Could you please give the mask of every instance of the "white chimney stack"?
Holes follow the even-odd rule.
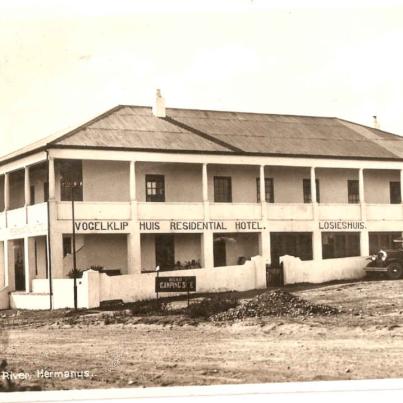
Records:
[[[164,98],[162,97],[160,89],[157,89],[156,92],[156,96],[155,103],[152,110],[155,117],[164,118],[166,117],[166,113],[165,102]]]
[[[380,129],[380,126],[376,115],[374,115],[373,118],[373,127],[376,129]]]

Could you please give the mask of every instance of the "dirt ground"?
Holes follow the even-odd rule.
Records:
[[[342,309],[343,313],[331,316],[292,317],[266,317],[218,324],[205,321],[189,321],[179,317],[160,318],[153,317],[128,323],[109,324],[104,320],[91,320],[87,318],[99,318],[100,312],[90,312],[85,321],[73,324],[58,321],[58,313],[23,312],[19,314],[9,311],[0,314],[0,359],[5,358],[8,363],[7,369],[15,374],[26,374],[27,379],[17,381],[21,384],[39,385],[43,389],[168,386],[325,380],[342,380],[372,378],[403,378],[403,280],[395,281],[367,281],[319,286],[287,287],[288,291],[315,303],[326,304]],[[61,376],[42,377],[43,371],[73,371]],[[26,323],[28,317],[31,323]]]

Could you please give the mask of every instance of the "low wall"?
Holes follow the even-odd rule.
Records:
[[[8,309],[9,307],[9,291],[8,287],[3,287],[5,288],[0,289],[0,310],[3,309]]]
[[[118,299],[128,302],[156,298],[155,281],[156,273],[144,273],[127,275],[111,276],[91,270],[83,272],[83,277],[77,280],[78,308],[97,308],[102,301]],[[261,256],[257,256],[243,265],[220,267],[205,269],[178,270],[162,272],[159,276],[197,276],[197,292],[242,291],[266,287],[266,275],[265,262]],[[49,309],[49,279],[33,279],[32,284],[32,293],[14,293],[11,298],[13,307],[23,309]],[[52,279],[53,297],[53,309],[74,308],[73,279]],[[164,297],[174,295],[176,293],[164,293]]]
[[[52,288],[53,296],[52,301],[53,309],[71,308],[74,307],[74,294],[73,283],[74,279],[52,279]],[[77,279],[77,304],[79,308],[89,308],[89,283],[88,279],[90,274],[86,271],[81,278]],[[43,299],[43,294],[49,294],[49,279],[34,279],[32,282],[32,294],[25,294],[26,296],[34,298]],[[49,309],[49,301],[48,303],[46,309]],[[49,295],[46,295],[47,300],[49,300]]]
[[[251,261],[247,261],[244,265],[197,269],[168,271],[161,272],[159,276],[196,276],[197,288],[197,292],[202,292],[243,291],[266,287],[266,274],[264,260],[259,256],[255,256]],[[125,302],[130,302],[138,300],[151,299],[156,297],[155,288],[155,281],[156,273],[143,273],[136,275],[108,276],[105,274],[100,274],[100,288],[99,300],[102,301],[116,299],[121,299]],[[175,295],[175,293],[164,293],[163,296],[168,296]]]
[[[284,284],[305,283],[320,283],[337,280],[359,279],[365,276],[364,268],[368,262],[366,257],[352,257],[318,260],[302,261],[298,258],[291,256],[282,256],[279,261],[283,263],[284,271]]]

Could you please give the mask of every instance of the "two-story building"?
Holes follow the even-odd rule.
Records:
[[[165,108],[162,97],[158,96],[154,107],[118,106],[62,136],[48,138],[0,159],[0,289],[6,286],[10,292],[31,292],[34,279],[67,278],[72,268],[72,197],[74,202],[77,266],[80,270],[99,265],[109,272],[124,275],[154,271],[157,265],[163,270],[200,267],[207,268],[238,265],[256,255],[261,255],[268,264],[277,265],[281,256],[287,254],[314,261],[354,256],[365,256],[383,246],[392,246],[394,238],[403,232],[402,176],[403,170],[403,138],[380,130],[336,118],[279,115]],[[71,183],[78,185],[72,191]]]

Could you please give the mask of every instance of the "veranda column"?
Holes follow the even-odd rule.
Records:
[[[202,194],[204,213],[204,218],[207,222],[209,219],[209,210],[208,189],[208,175],[207,164],[203,162],[202,167]]]
[[[9,194],[9,173],[5,173],[4,176],[4,207],[5,223],[6,227],[8,226],[7,219],[7,210],[9,210],[9,203],[10,199]]]
[[[322,260],[322,234],[319,228],[319,213],[317,196],[315,167],[311,167],[310,172],[311,199],[312,203],[312,210],[314,227],[313,234],[312,244],[313,252],[313,260]]]
[[[204,231],[202,234],[202,262],[201,266],[204,268],[213,268],[214,266],[214,240],[213,231]]]
[[[202,259],[201,266],[204,268],[214,268],[214,240],[213,231],[205,230],[201,236],[201,250]],[[209,205],[208,190],[208,168],[206,163],[202,163],[202,192],[204,215],[204,221],[209,221],[210,219]]]
[[[25,212],[26,224],[28,224],[28,207],[31,203],[30,186],[30,168],[27,166],[24,171],[24,202]]]
[[[24,191],[25,207],[29,206],[31,204],[30,185],[30,169],[29,167],[25,167],[24,176]]]
[[[267,205],[265,183],[265,166],[261,164],[260,168],[259,183],[259,190],[261,205],[261,220],[263,229],[259,235],[259,253],[264,259],[266,264],[271,264],[270,247],[270,233],[268,228],[267,217]]]
[[[5,240],[0,242],[0,260],[1,258],[0,265],[0,271],[2,270],[3,271],[2,282],[0,282],[0,289],[8,286],[8,242],[9,241]]]
[[[29,239],[28,237],[24,237],[24,262],[25,282],[25,292],[30,292],[30,287],[31,281],[30,276],[31,278],[30,268],[29,249]]]
[[[9,199],[10,201],[9,192],[9,173],[5,173],[4,176],[4,209],[6,212],[9,208]]]
[[[127,236],[127,250],[128,270],[128,274],[141,274],[141,237],[139,227],[138,217],[136,185],[136,176],[135,161],[130,161],[129,172],[129,184],[130,188],[129,192],[130,196],[131,225],[131,232]]]
[[[360,234],[360,256],[369,256],[369,236],[368,231],[366,227],[366,206],[365,199],[364,176],[364,172],[363,168],[360,168],[358,173],[359,179],[359,198],[361,213],[361,219],[364,223],[365,227]]]
[[[55,200],[55,169],[54,160],[53,158],[49,158],[48,165],[48,178],[49,196],[49,200]]]
[[[49,266],[51,266],[51,273],[52,279],[57,278],[64,278],[63,261],[63,240],[62,233],[58,231],[57,207],[55,187],[55,163],[53,158],[49,158],[48,163],[48,175],[49,197],[48,203],[49,213],[48,215],[50,224],[50,233],[48,234],[48,238],[50,245],[50,253]]]

